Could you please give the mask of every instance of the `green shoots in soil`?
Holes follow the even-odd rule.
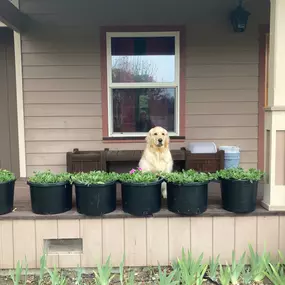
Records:
[[[160,265],[158,265],[159,275],[159,281],[158,285],[174,285],[179,284],[179,281],[174,279],[175,273],[176,275],[176,270],[174,270],[170,273],[167,276],[167,271],[164,269],[162,272]]]
[[[46,268],[48,273],[49,273],[51,284],[52,285],[67,285],[67,281],[65,277],[61,275],[55,265],[53,271],[49,270],[51,269]]]
[[[245,266],[245,252],[237,263],[236,260],[235,253],[236,252],[232,251],[232,258],[231,275],[231,282],[233,285],[237,285],[239,282],[240,277],[243,270]]]
[[[231,276],[231,270],[229,266],[227,265],[223,267],[220,263],[219,268],[220,266],[220,279],[219,277],[221,285],[228,285],[230,284]]]
[[[233,179],[234,180],[246,180],[251,182],[256,181],[258,181],[262,179],[265,173],[260,170],[259,170],[252,168],[246,170],[240,167],[236,168],[232,168],[224,169],[217,171],[215,175],[217,178],[229,180]]]
[[[71,181],[74,183],[82,184],[84,185],[88,185],[103,184],[111,182],[116,181],[118,180],[119,174],[113,172],[97,171],[92,171],[88,172],[82,172],[76,173],[71,176]]]
[[[94,272],[95,276],[95,283],[98,285],[108,285],[114,277],[115,276],[111,274],[112,272],[112,266],[110,262],[110,256],[109,256],[105,264],[101,266],[102,265],[98,265],[98,274],[95,270]]]
[[[208,182],[212,180],[216,177],[214,174],[201,172],[196,171],[192,169],[188,170],[182,170],[182,172],[178,172],[178,171],[170,173],[165,173],[161,174],[162,178],[163,176],[167,182],[170,182],[178,184],[197,183],[199,183]]]
[[[15,180],[16,179],[15,175],[11,172],[7,170],[3,169],[0,169],[0,183],[4,183]]]
[[[255,253],[251,245],[249,245],[250,258],[249,259],[250,267],[251,265],[252,278],[254,282],[261,282],[265,277],[266,268],[266,264],[269,264],[270,260],[270,256],[269,253],[266,253],[265,248],[262,255],[260,257],[259,255],[256,251]]]
[[[214,257],[210,258],[209,259],[209,266],[208,275],[212,281],[217,281],[217,272],[219,264],[219,261],[220,255],[218,255],[215,261]]]
[[[55,183],[66,182],[70,181],[70,174],[68,173],[58,173],[60,174],[53,173],[49,170],[41,172],[42,171],[36,172],[34,172],[34,175],[28,178],[28,182],[40,184],[48,184]]]

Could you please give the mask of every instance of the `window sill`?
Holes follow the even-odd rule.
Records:
[[[102,141],[105,143],[119,143],[136,142],[145,142],[145,137],[129,137],[125,136],[127,137],[103,137]],[[170,140],[173,142],[184,142],[185,140],[185,136],[170,136]]]

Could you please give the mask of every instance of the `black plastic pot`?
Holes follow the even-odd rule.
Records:
[[[12,212],[13,208],[14,200],[14,191],[15,181],[17,180],[12,180],[12,181],[0,183],[0,215],[6,214]]]
[[[27,182],[30,187],[30,193],[32,208],[32,212],[36,214],[48,215],[49,214],[57,214],[62,213],[68,211],[72,208],[72,186],[70,183],[66,182],[52,183],[42,184]]]
[[[87,186],[83,184],[75,183],[76,198],[76,202],[77,210],[80,214],[83,214],[89,216],[100,216],[112,212],[116,209],[116,181],[104,184],[96,184]]]
[[[161,207],[161,184],[163,180],[147,183],[132,183],[122,182],[122,203],[123,211],[132,215],[137,216],[148,216],[160,211]]]
[[[225,180],[221,179],[222,206],[225,210],[236,213],[246,213],[253,212],[256,208],[257,193],[258,181],[251,182],[246,180]]]
[[[168,210],[177,214],[190,216],[197,215],[201,214],[207,210],[208,204],[208,182],[198,183],[178,184],[169,182],[167,185],[167,200]]]

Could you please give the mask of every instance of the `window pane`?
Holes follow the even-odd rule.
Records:
[[[148,37],[144,38],[140,37],[135,38],[111,38],[111,45],[112,67],[112,82],[116,83],[121,82],[175,82],[175,37]]]
[[[117,133],[136,132],[148,132],[153,126],[160,126],[169,131],[174,131],[175,122],[175,118],[174,114],[175,110],[175,104],[176,88],[158,88],[152,89],[148,88],[146,89],[113,89],[112,98],[113,96],[113,132]]]

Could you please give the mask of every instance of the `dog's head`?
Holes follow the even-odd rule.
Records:
[[[169,144],[169,137],[168,133],[164,128],[160,127],[154,127],[149,131],[147,136],[146,139],[148,146],[150,147],[159,149],[168,148]]]

